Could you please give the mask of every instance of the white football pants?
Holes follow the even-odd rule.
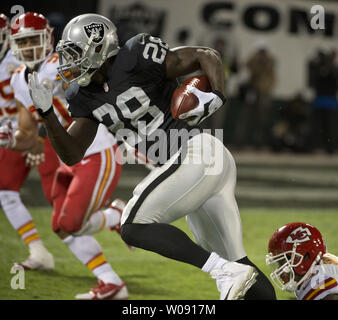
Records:
[[[234,194],[236,182],[236,168],[234,160],[229,151],[224,147],[223,143],[211,135],[204,133],[195,136],[188,141],[187,153],[181,165],[180,162],[181,152],[177,153],[161,167],[155,169],[137,185],[133,192],[133,196],[128,203],[123,213],[121,223],[138,223],[142,224],[157,223],[170,223],[185,216],[197,243],[210,252],[214,251],[226,259],[232,261],[238,260],[246,256],[242,241],[242,230],[240,216]]]

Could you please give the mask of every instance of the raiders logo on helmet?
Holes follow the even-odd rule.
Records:
[[[309,229],[307,228],[299,227],[291,232],[287,238],[286,241],[286,243],[295,243],[309,241],[310,239],[311,233]]]
[[[93,34],[93,42],[98,43],[103,39],[104,33],[104,27],[102,23],[92,23],[84,26],[84,29],[87,36],[89,39]]]

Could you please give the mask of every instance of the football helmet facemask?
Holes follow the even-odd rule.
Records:
[[[9,39],[10,31],[9,22],[8,17],[1,13],[0,16],[0,60],[2,59],[9,46]]]
[[[298,288],[300,284],[304,282],[313,271],[315,267],[326,252],[326,248],[319,230],[309,224],[303,223],[290,223],[279,228],[270,238],[268,248],[268,253],[266,256],[266,264],[271,266],[272,270],[270,276],[275,285],[281,289],[293,292]]]
[[[45,60],[53,51],[54,38],[53,35],[53,28],[51,28],[47,19],[41,14],[33,12],[28,12],[21,15],[12,23],[10,40],[11,48],[15,57],[29,68],[34,69],[36,65]]]
[[[117,54],[119,50],[117,33],[115,25],[108,19],[102,15],[94,14],[82,14],[72,19],[66,26],[62,34],[62,38],[58,43],[56,50],[59,55],[60,66],[57,68],[62,79],[67,83],[75,81],[81,86],[86,86],[90,83],[92,75],[97,71],[107,59]]]

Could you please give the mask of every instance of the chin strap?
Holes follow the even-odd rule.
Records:
[[[77,80],[78,85],[84,87],[89,85],[91,81],[91,78],[97,70],[96,68],[95,70],[90,73],[88,72],[86,73],[81,77]]]

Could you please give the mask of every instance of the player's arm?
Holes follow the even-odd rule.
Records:
[[[43,117],[48,136],[53,147],[62,161],[67,165],[71,166],[81,161],[86,151],[96,136],[98,125],[95,121],[85,118],[76,118],[68,129],[68,131],[65,130],[58,120],[54,112],[51,112]]]
[[[167,77],[171,79],[191,73],[201,69],[208,77],[212,90],[216,90],[225,96],[225,88],[224,90],[225,78],[224,67],[219,53],[214,49],[203,47],[178,47],[180,48],[175,48],[169,51],[166,60],[166,71]]]
[[[30,111],[25,108],[20,101],[16,100],[16,106],[18,110],[18,128],[14,134],[16,143],[13,149],[17,151],[27,151],[34,147],[35,143],[37,142],[38,132],[38,128],[36,120],[33,117]]]

